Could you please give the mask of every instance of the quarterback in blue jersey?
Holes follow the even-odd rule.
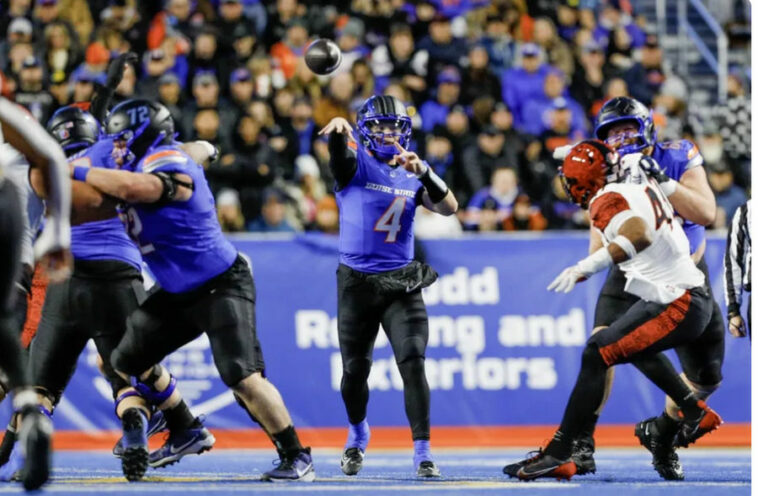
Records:
[[[262,476],[264,480],[288,481],[293,480],[312,481],[315,477],[310,450],[301,445],[289,414],[278,391],[264,376],[264,360],[255,327],[255,288],[249,265],[222,234],[216,215],[214,201],[201,167],[174,140],[174,122],[167,108],[153,101],[126,100],[112,109],[105,128],[114,142],[114,157],[122,170],[112,170],[75,166],[71,169],[73,178],[87,183],[102,192],[126,202],[127,228],[158,283],[138,309],[128,317],[126,334],[109,358],[114,369],[133,378],[132,382],[141,393],[168,398],[176,383],[161,366],[153,366],[170,353],[204,333],[208,335],[216,366],[224,383],[232,389],[238,402],[252,418],[260,424],[275,444],[280,458],[279,465]],[[144,426],[145,418],[137,418],[138,423]]]
[[[374,343],[381,323],[390,341],[404,385],[405,405],[414,443],[414,463],[417,475],[424,477],[437,477],[441,474],[430,454],[430,394],[425,375],[424,357],[428,338],[428,318],[420,289],[431,284],[438,276],[429,266],[413,260],[413,223],[416,207],[422,206],[444,215],[452,215],[457,209],[457,201],[446,185],[418,155],[406,150],[411,131],[411,121],[404,106],[396,97],[375,96],[368,99],[358,111],[356,137],[346,119],[335,118],[319,132],[329,135],[330,167],[336,181],[335,191],[340,212],[340,264],[337,272],[338,288],[338,332],[343,368],[341,392],[349,420],[349,431],[340,466],[346,475],[355,475],[360,471],[370,434],[366,416],[368,397],[368,380]]]
[[[687,140],[657,142],[655,128],[650,111],[639,101],[624,96],[609,100],[600,110],[595,131],[596,137],[604,141],[626,159],[631,159],[649,175],[655,178],[673,206],[689,242],[691,256],[705,276],[712,308],[711,316],[705,330],[697,340],[675,349],[683,369],[682,378],[699,398],[704,400],[717,389],[722,379],[721,370],[724,357],[724,325],[720,307],[713,298],[704,257],[705,245],[705,226],[714,221],[716,209],[715,199],[706,178],[702,157],[694,144]],[[665,411],[660,415],[638,423],[634,431],[641,443],[653,453],[653,466],[663,478],[669,480],[681,480],[684,476],[675,449],[695,441],[677,435],[680,424],[679,408],[667,397]],[[625,279],[621,270],[612,266],[596,304],[593,334],[601,331],[633,305],[639,299],[624,291]],[[573,457],[577,465],[579,475],[594,471],[594,427],[603,404],[589,420],[582,435],[575,443]],[[592,229],[590,251],[594,252],[602,246],[598,232]],[[609,395],[613,377],[613,368],[607,375],[605,400]]]
[[[75,369],[78,358],[89,339],[93,339],[101,357],[109,357],[125,333],[127,317],[137,308],[139,299],[144,299],[141,274],[142,258],[137,247],[127,234],[116,211],[109,218],[75,225],[72,230],[73,277],[62,283],[49,285],[37,333],[30,349],[30,370],[33,383],[48,413],[52,413]],[[143,476],[148,463],[155,468],[177,461],[187,454],[198,453],[211,448],[215,439],[192,414],[177,391],[170,397],[156,399],[149,395],[139,394],[126,379],[115,372],[108,360],[103,360],[102,371],[111,386],[118,416],[123,422],[124,436],[114,449],[114,455],[121,457],[126,479],[137,480]],[[48,122],[48,130],[67,154],[70,166],[115,168],[116,164],[112,157],[113,139],[100,137],[100,125],[92,115],[75,106],[68,106],[57,111]],[[168,457],[166,449],[157,450],[146,459],[142,454],[148,436],[167,428],[171,431],[166,444],[175,448]],[[132,418],[143,414],[150,417],[150,425],[146,434],[129,432],[133,425]],[[86,186],[74,181],[74,198]],[[150,405],[158,409],[154,416]]]

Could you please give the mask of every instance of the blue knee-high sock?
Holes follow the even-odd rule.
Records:
[[[349,430],[348,439],[345,445],[345,449],[354,448],[358,448],[363,452],[365,452],[370,438],[370,430],[369,425],[366,419],[357,424],[349,424]]]
[[[430,445],[430,440],[414,440],[414,466],[418,468],[421,462],[426,461],[432,461]]]

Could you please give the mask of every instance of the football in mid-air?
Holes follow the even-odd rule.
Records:
[[[317,39],[308,46],[305,53],[305,60],[306,64],[311,71],[320,75],[328,75],[338,68],[342,60],[341,50],[334,41],[327,39]]]

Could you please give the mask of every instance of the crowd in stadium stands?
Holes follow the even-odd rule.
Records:
[[[7,0],[0,18],[2,90],[44,123],[56,108],[77,101],[87,101],[104,78],[108,61],[126,49],[140,54],[139,65],[128,69],[115,97],[117,101],[137,96],[159,99],[174,115],[180,140],[205,139],[220,148],[220,158],[206,169],[225,231],[337,231],[338,212],[332,189],[326,140],[316,134],[335,115],[351,119],[364,99],[379,92],[396,96],[409,106],[414,125],[412,146],[453,189],[461,205],[458,220],[418,211],[418,237],[453,235],[462,231],[506,231],[587,228],[587,216],[567,199],[556,176],[558,163],[551,157],[554,148],[592,136],[593,119],[603,102],[614,96],[631,95],[654,109],[659,139],[692,139],[700,146],[721,213],[715,227],[723,227],[749,190],[750,120],[749,69],[738,64],[729,74],[727,102],[703,109],[688,108],[688,85],[669,67],[658,38],[630,0],[330,0]],[[303,51],[317,36],[335,39],[344,54],[342,64],[333,75],[316,77],[304,64]],[[721,21],[740,26],[739,1],[716,1],[718,9],[737,13]]]

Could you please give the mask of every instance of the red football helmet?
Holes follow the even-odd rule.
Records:
[[[584,208],[588,208],[589,202],[600,189],[606,185],[610,175],[617,174],[619,163],[619,154],[600,140],[585,140],[574,146],[564,160],[559,172],[564,189],[571,200]]]

